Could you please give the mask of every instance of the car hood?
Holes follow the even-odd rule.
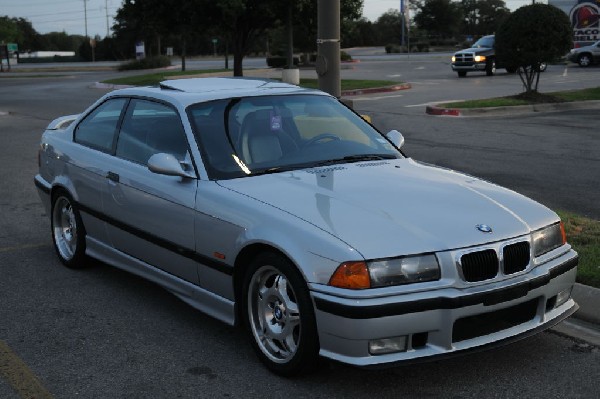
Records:
[[[492,242],[527,234],[533,230],[556,221],[557,217],[553,212],[536,202],[514,192],[476,178],[449,170],[418,163],[410,159],[400,159],[341,165],[236,179],[218,182],[223,186],[284,211],[327,232],[345,242],[368,259],[381,258],[454,249]],[[492,233],[483,233],[475,227],[480,224],[486,224],[492,228]]]
[[[481,54],[490,52],[493,49],[489,48],[485,48],[483,47],[481,48],[471,48],[459,51],[455,53],[455,55],[460,54],[468,53],[469,54],[473,53],[476,54]]]

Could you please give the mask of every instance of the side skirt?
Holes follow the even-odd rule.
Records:
[[[235,303],[230,300],[214,294],[204,289],[163,271],[153,267],[138,259],[130,256],[102,243],[94,238],[86,236],[86,254],[94,258],[158,284],[191,306],[221,321],[230,325],[235,325]]]

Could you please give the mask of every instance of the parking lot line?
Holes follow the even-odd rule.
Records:
[[[0,253],[7,252],[17,251],[26,249],[41,248],[39,247],[49,246],[49,244],[45,243],[39,243],[35,244],[29,244],[17,246],[9,247],[0,247]]]
[[[29,368],[10,348],[4,341],[0,340],[0,376],[4,378],[12,387],[21,398],[52,399],[53,397],[44,387],[39,380]]]

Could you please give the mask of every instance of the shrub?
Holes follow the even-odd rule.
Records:
[[[153,69],[166,67],[171,65],[170,57],[164,56],[153,56],[151,57],[147,57],[143,59],[131,61],[120,65],[118,69],[119,71],[130,70]]]
[[[386,53],[390,54],[391,53],[398,53],[402,52],[401,46],[397,44],[387,44],[385,47]]]
[[[539,80],[539,65],[543,62],[549,62],[567,53],[571,47],[573,33],[569,19],[564,12],[554,6],[543,4],[533,4],[519,8],[508,17],[499,28],[495,38],[496,55],[498,59],[506,60],[516,67],[526,92],[537,91]]]
[[[340,57],[341,61],[351,61],[352,59],[351,55],[345,52],[346,51],[341,51],[340,53]]]

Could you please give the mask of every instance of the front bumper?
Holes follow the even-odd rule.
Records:
[[[572,62],[574,63],[578,63],[579,53],[570,53],[567,55],[567,59]]]
[[[571,289],[575,281],[578,259],[576,251],[570,250],[561,256],[535,268],[525,275],[497,284],[487,284],[467,289],[450,288],[379,298],[341,298],[327,293],[312,291],[316,312],[322,356],[357,366],[381,366],[401,362],[425,361],[512,342],[551,327],[576,311],[579,306],[570,298],[558,307],[553,305],[558,293]],[[405,351],[381,355],[369,354],[369,340],[407,336],[407,347]]]
[[[457,63],[455,64],[451,64],[451,66],[452,70],[456,72],[459,71],[484,71],[486,68],[486,63],[473,63],[465,64]]]

